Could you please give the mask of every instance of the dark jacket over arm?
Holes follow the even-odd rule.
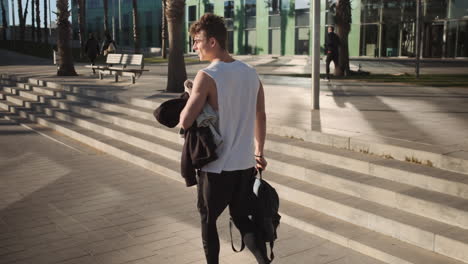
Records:
[[[185,140],[182,151],[181,164],[181,174],[185,181],[187,187],[192,186],[197,184],[196,175],[196,169],[200,169],[208,163],[217,159],[216,148],[211,130],[207,127],[197,127],[196,122],[185,132],[184,136]],[[162,104],[154,111],[154,115],[159,122],[164,125],[171,128],[175,127],[179,122],[180,114],[188,100],[188,94],[184,93],[180,98],[172,99],[167,101]]]

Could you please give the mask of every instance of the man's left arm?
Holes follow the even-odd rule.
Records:
[[[210,87],[214,81],[207,74],[202,71],[199,71],[196,76],[194,80],[193,87],[188,101],[186,105],[180,115],[179,126],[185,130],[191,127],[201,112],[207,100]]]

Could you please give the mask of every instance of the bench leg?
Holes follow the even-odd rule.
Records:
[[[102,72],[99,72],[99,79],[102,80],[103,80],[103,76]]]
[[[136,79],[135,81],[136,78],[135,75],[133,75],[131,76],[132,84],[135,84]]]
[[[118,82],[118,74],[115,74],[115,82]]]

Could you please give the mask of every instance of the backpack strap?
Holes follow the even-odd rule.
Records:
[[[233,242],[232,234],[232,230],[233,220],[231,216],[229,224],[230,234],[232,250],[237,253],[243,251],[243,250],[245,247],[244,241],[241,238],[241,242],[242,242],[240,250],[236,250]]]
[[[274,244],[273,240],[271,243],[270,241],[270,257],[269,261],[272,262],[274,260],[275,256],[273,250]]]

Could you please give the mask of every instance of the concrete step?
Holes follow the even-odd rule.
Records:
[[[75,125],[82,127],[117,140],[123,141],[128,144],[150,152],[165,156],[167,158],[179,162],[181,155],[181,145],[173,143],[157,137],[141,133],[136,132],[132,130],[126,129],[116,125],[78,114],[58,108],[47,107],[41,106],[44,113],[55,118],[72,123]]]
[[[86,103],[97,108],[99,108],[118,113],[125,114],[125,115],[138,118],[152,121],[156,121],[153,115],[153,111],[147,108],[140,107],[124,103],[119,103],[99,98],[67,94],[66,98],[71,101]]]
[[[18,95],[19,94],[19,90],[23,90],[22,89],[17,87],[11,86],[3,86],[2,88],[4,92],[14,95]]]
[[[464,228],[468,228],[468,200],[461,198],[423,189],[409,185],[367,175],[329,165],[298,158],[275,152],[266,152],[266,156],[269,157],[270,170],[280,174],[327,188],[392,207],[408,212],[413,213],[452,225]]]
[[[292,226],[321,237],[356,251],[362,253],[389,264],[460,264],[465,263],[412,245],[408,243],[402,242],[394,238],[383,235],[324,214],[294,203],[281,200],[281,207],[282,221]]]
[[[268,134],[266,145],[269,150],[281,153],[286,153],[290,156],[317,162],[345,169],[370,175],[377,177],[426,189],[462,198],[468,199],[468,177],[464,174],[444,170],[437,168],[380,157],[352,151],[344,149],[333,148],[324,145],[296,140],[275,135]]]
[[[29,98],[28,98],[21,96],[11,95],[7,95],[6,98],[6,100],[10,102],[19,106],[27,106],[25,105],[29,102],[36,102],[36,100],[32,100]]]
[[[75,139],[102,151],[155,172],[180,182],[184,182],[183,178],[180,176],[179,163],[158,154],[137,148],[120,140],[117,140],[76,125],[67,121],[63,121],[45,114],[38,114],[34,112],[28,112],[21,109],[20,114],[21,114],[35,120],[38,124],[46,126],[56,130]]]
[[[0,108],[9,112],[14,112],[14,108],[12,107],[17,106],[19,106],[15,104],[6,100],[0,100]]]
[[[460,253],[468,251],[468,230],[450,225],[442,222],[432,220],[413,213],[401,211],[395,208],[379,204],[375,202],[341,193],[339,190],[332,190],[310,184],[307,184],[302,181],[288,178],[273,172],[266,172],[265,177],[277,190],[281,198],[337,218],[352,224],[360,226],[379,233],[384,234],[422,248],[442,254],[451,257],[468,261],[468,254],[464,255]]]
[[[6,99],[6,95],[10,95],[11,93],[7,91],[0,91],[0,100],[5,100]]]
[[[32,91],[42,94],[47,95],[54,97],[60,98],[64,98],[66,93],[65,91],[45,87],[41,86],[33,86],[32,89]]]

